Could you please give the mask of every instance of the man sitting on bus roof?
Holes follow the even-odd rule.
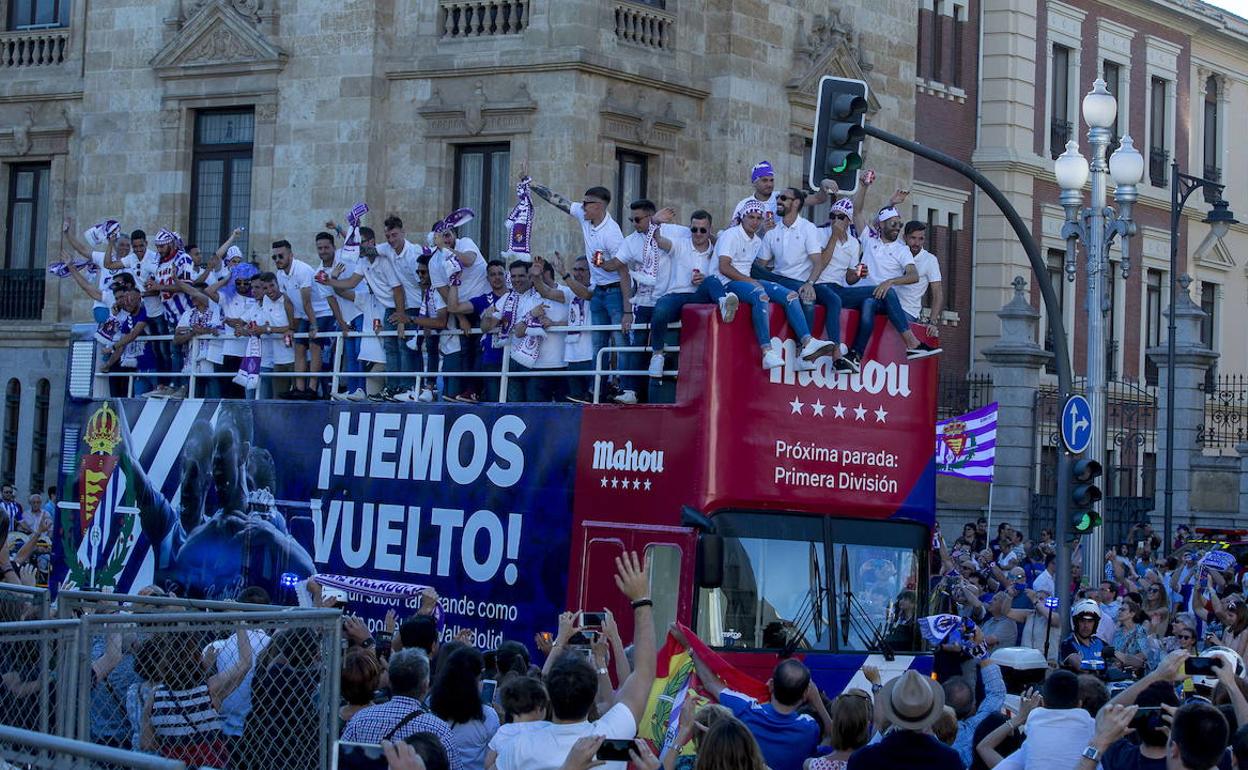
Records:
[[[708,692],[747,726],[757,741],[770,770],[800,770],[805,760],[815,755],[820,744],[829,738],[832,727],[831,718],[825,708],[817,687],[813,686],[809,669],[802,662],[795,659],[782,660],[776,667],[767,683],[771,697],[767,703],[761,704],[749,696],[730,690],[690,646],[682,633],[673,627],[672,635],[690,651],[699,681]],[[798,710],[806,703],[819,715],[819,722]]]

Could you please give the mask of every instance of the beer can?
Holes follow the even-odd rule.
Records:
[[[867,273],[868,268],[865,263],[860,262],[857,266],[857,274],[859,278],[864,277]]]
[[[374,317],[373,322],[373,332],[376,333],[380,332],[382,328],[382,323],[380,319]]]
[[[876,177],[876,173],[872,168],[863,173],[863,180],[867,185],[871,184],[875,181]]]
[[[289,332],[283,335],[283,342],[286,347],[290,347],[293,346],[293,337]]]
[[[604,264],[603,252],[600,250],[594,250],[592,260],[593,265],[600,267]]]

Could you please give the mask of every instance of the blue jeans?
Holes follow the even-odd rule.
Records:
[[[842,306],[841,300],[827,285],[823,285],[825,290],[820,291],[820,285],[814,285],[815,299],[811,303],[799,299],[809,329],[814,330],[814,310],[816,304],[824,306],[826,311],[825,324],[826,339],[833,342],[840,342],[840,318]],[[799,290],[804,282],[782,276],[777,275],[774,282],[793,290]]]
[[[463,372],[464,358],[462,350],[441,356],[442,370],[452,372]],[[455,376],[445,376],[442,392],[444,397],[452,398],[460,394],[463,378]]]
[[[566,391],[562,377],[518,377],[508,381],[508,402],[547,403],[553,401],[562,401]],[[558,371],[550,369],[532,369],[518,363],[513,359],[510,364],[509,370],[515,372],[541,372]]]
[[[783,306],[790,326],[799,342],[803,339],[810,336],[810,327],[808,323],[801,304],[797,298],[789,300],[787,296],[795,291],[780,284],[770,281],[760,281],[771,300]]]
[[[395,336],[382,337],[383,348],[386,361],[386,388],[397,393],[400,389],[400,379],[393,374],[402,370],[402,363],[400,348],[406,344],[406,339],[401,341]],[[394,310],[385,307],[382,322],[382,331],[395,331],[396,327],[390,320],[389,316]]]
[[[342,365],[344,370],[350,374],[357,374],[363,372],[363,367],[359,359],[361,344],[360,336],[363,326],[363,315],[361,314],[350,322],[351,334],[346,339],[343,348],[343,358]],[[359,376],[347,377],[347,392],[353,392],[358,389],[363,390],[365,386],[364,378]]]
[[[414,372],[425,371],[422,360],[421,349],[425,345],[426,338],[422,337],[415,351],[408,346],[412,334],[419,328],[413,325],[409,332],[409,336],[399,346],[399,365],[404,372]],[[415,385],[415,379],[410,377],[401,377],[399,389],[409,389]],[[417,314],[417,308],[408,308],[404,311],[408,317],[415,318]]]
[[[592,396],[592,377],[589,376],[567,377],[567,395]],[[569,362],[566,367],[568,371],[591,371],[594,367],[594,363],[590,361]]]
[[[708,277],[693,292],[668,294],[660,298],[656,303],[650,321],[650,345],[653,352],[662,352],[666,339],[668,325],[679,318],[685,304],[715,304],[727,294],[723,285],[717,278]]]
[[[733,280],[727,283],[725,287],[726,291],[736,294],[740,301],[750,306],[751,312],[751,321],[758,344],[763,347],[769,347],[771,343],[768,317],[770,301],[767,294],[763,288],[750,282]]]
[[[884,300],[876,300],[873,295],[877,286],[845,286],[822,284],[820,286],[829,286],[840,298],[843,307],[847,309],[858,309],[860,313],[859,326],[851,349],[859,355],[863,354],[872,334],[876,314],[884,314],[901,335],[911,328],[894,290],[890,289],[886,294]]]
[[[635,375],[629,375],[622,378],[624,389],[633,391],[638,394],[643,394],[647,384],[648,377]],[[644,353],[631,353],[622,357],[625,363],[622,368],[633,370],[643,370],[649,365]],[[655,307],[649,306],[634,306],[634,325],[651,324]],[[644,346],[647,334],[653,339],[656,335],[651,331],[634,330],[630,332],[628,342],[630,346]]]
[[[623,316],[623,303],[621,290],[618,284],[596,288],[590,302],[591,319],[594,325],[620,324]],[[623,346],[626,342],[624,334],[620,331],[593,331],[595,359],[602,349],[609,346]]]
[[[500,379],[493,377],[488,377],[483,379],[481,400],[485,402],[498,402],[500,395]],[[482,352],[479,356],[477,370],[486,373],[492,372],[496,373],[501,371],[502,364],[501,355],[495,360],[487,359]]]

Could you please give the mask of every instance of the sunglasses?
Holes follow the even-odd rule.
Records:
[[[836,220],[847,220],[850,218],[843,214],[838,213],[836,214],[831,214],[829,219]]]
[[[1192,635],[1188,634],[1179,634],[1176,638],[1180,640],[1193,640],[1196,638]]]
[[[709,228],[701,227],[690,227],[690,232],[697,234],[705,234],[709,232]]]
[[[273,254],[272,253],[271,258],[275,260],[281,259],[284,256],[280,254]]]
[[[777,196],[777,201],[786,202],[794,199],[793,197],[784,195]]]

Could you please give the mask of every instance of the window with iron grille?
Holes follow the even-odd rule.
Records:
[[[1161,78],[1153,77],[1150,83],[1149,152],[1149,178],[1152,185],[1162,187],[1168,184],[1168,174],[1169,154],[1167,148],[1167,137],[1166,114],[1169,82]]]
[[[0,450],[0,481],[11,484],[15,482],[18,441],[20,426],[21,383],[17,378],[11,378],[8,383],[6,390],[4,420],[3,446]]]
[[[50,164],[15,164],[10,166],[6,213],[6,251],[0,258],[0,320],[37,319],[42,315],[47,255]]]
[[[469,207],[478,214],[474,220],[459,228],[460,235],[472,239],[487,259],[509,248],[505,220],[515,202],[514,188],[510,176],[510,145],[506,143],[462,145],[456,147],[455,173],[453,209]]]
[[[1059,312],[1064,313],[1065,298],[1067,281],[1064,272],[1065,251],[1049,249],[1046,256],[1046,263],[1049,279],[1057,296]],[[1048,322],[1045,318],[1040,332],[1044,341],[1044,349],[1050,353],[1054,352],[1054,340],[1048,328]],[[1047,373],[1056,374],[1056,366],[1053,359],[1049,359],[1045,366]],[[1042,302],[1042,314],[1047,312]]]
[[[1201,321],[1201,342],[1212,350],[1217,350],[1216,339],[1218,302],[1217,295],[1220,285],[1207,281],[1201,281],[1200,306],[1205,315]],[[1216,375],[1216,365],[1209,367],[1206,371],[1205,384],[1206,392],[1213,392]]]
[[[1161,345],[1163,277],[1163,273],[1159,270],[1149,269],[1146,276],[1145,319],[1146,324],[1145,333],[1145,343],[1146,349]],[[1158,382],[1158,369],[1152,358],[1146,355],[1144,369],[1145,385],[1156,386]]]
[[[191,196],[191,221],[187,243],[198,243],[206,251],[213,251],[228,238],[233,228],[247,228],[249,220],[254,138],[254,110],[248,107],[223,110],[207,110],[196,113]],[[245,254],[249,253],[249,233],[245,230],[235,243]]]
[[[965,9],[961,6],[955,4],[952,9],[953,13],[952,22],[952,50],[951,77],[952,85],[956,87],[962,87],[962,59],[964,24],[963,14]]]
[[[48,379],[40,379],[36,384],[34,419],[34,427],[32,441],[31,472],[29,488],[29,493],[40,492],[44,489],[45,475],[45,466],[47,457],[50,399],[50,384]]]
[[[1073,127],[1070,118],[1070,109],[1071,49],[1055,43],[1052,47],[1052,76],[1050,115],[1050,149],[1052,158],[1056,159],[1065,149],[1065,144],[1072,139]]]

